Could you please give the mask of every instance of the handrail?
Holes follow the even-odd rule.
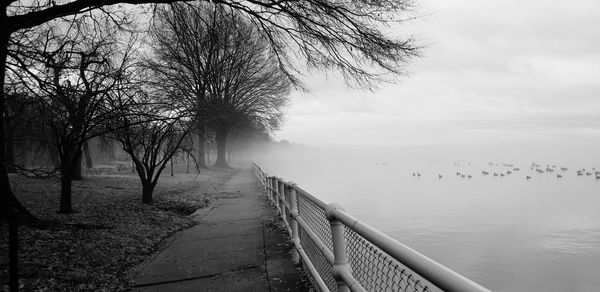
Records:
[[[275,206],[290,234],[295,250],[293,258],[301,262],[307,271],[314,286],[320,291],[366,291],[393,290],[430,291],[436,290],[456,292],[484,292],[490,290],[442,265],[363,222],[346,213],[341,206],[334,203],[329,204],[299,187],[295,183],[285,181],[277,176],[270,176],[255,162],[255,173],[270,200]]]
[[[362,222],[343,211],[334,208],[330,212],[332,217],[339,220],[345,225],[359,234],[379,248],[386,252],[417,273],[423,275],[428,275],[426,279],[444,291],[463,291],[467,292],[474,291],[488,291],[488,289],[444,266],[409,247],[397,241],[378,230]]]
[[[322,200],[314,196],[313,195],[294,184],[293,183],[293,187],[296,191],[297,192],[301,194],[306,198],[315,204],[323,209],[326,209],[329,204]]]

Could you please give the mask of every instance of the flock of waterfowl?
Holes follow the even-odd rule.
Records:
[[[481,170],[481,175],[486,176],[503,177],[511,175],[517,175],[521,169],[513,164],[508,164],[504,163],[500,164],[489,162],[488,165],[493,168],[502,167],[502,170],[491,170],[487,169]],[[566,167],[558,167],[555,165],[546,165],[544,169],[539,163],[532,162],[530,166],[530,170],[535,170],[536,173],[543,174],[555,174],[556,178],[560,179],[570,170]],[[596,180],[600,180],[600,171],[594,167],[591,169],[584,168],[576,170],[577,176],[590,176],[594,175]],[[473,176],[472,174],[460,171],[456,171],[456,177],[471,179]],[[412,173],[412,177],[419,178],[423,175],[417,171]],[[525,179],[532,179],[532,175],[526,174]],[[437,178],[441,179],[445,176],[439,173]],[[454,166],[460,166],[460,163],[454,162]]]

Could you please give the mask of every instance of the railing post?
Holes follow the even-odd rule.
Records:
[[[272,177],[272,189],[271,198],[272,202],[277,209],[279,208],[277,198],[277,191],[278,193],[277,185],[278,187],[277,179],[276,177]]]
[[[268,197],[270,193],[269,192],[269,177],[265,174],[263,174],[263,179],[264,183],[263,186],[266,192],[266,194]]]
[[[267,176],[265,176],[264,181],[265,182],[264,187],[266,193],[265,193],[269,199],[270,195],[270,189],[269,191],[270,178]]]
[[[280,199],[279,204],[280,202],[280,214],[284,223],[284,224],[286,227],[286,229],[288,225],[286,215],[285,196],[285,185],[283,181],[280,181],[279,189]]]
[[[297,197],[296,192],[294,187],[296,184],[290,181],[289,190],[290,211],[291,219],[291,229],[292,233],[291,236],[291,240],[295,247],[301,245],[300,244],[298,229],[298,224],[295,218],[299,215],[298,210]],[[292,250],[292,261],[297,265],[300,261],[300,257],[298,251],[294,247]]]
[[[274,194],[275,178],[271,176],[270,178],[269,176],[269,198],[274,205]]]
[[[334,264],[332,270],[333,277],[335,278],[337,283],[339,292],[348,292],[351,290],[343,279],[342,274],[348,272],[352,272],[346,254],[346,243],[344,235],[344,225],[332,215],[335,210],[344,210],[341,206],[335,203],[330,203],[325,211],[325,214],[330,223],[332,236],[334,259]]]
[[[271,198],[271,192],[270,188],[271,184],[271,179],[268,175],[266,178],[266,194],[269,199]]]
[[[277,214],[281,214],[281,212],[279,200],[279,194],[280,190],[279,188],[280,184],[279,182],[279,178],[275,177],[274,178],[274,193],[273,202],[277,210]]]

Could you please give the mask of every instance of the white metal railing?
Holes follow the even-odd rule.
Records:
[[[290,236],[295,248],[292,257],[296,263],[300,263],[314,287],[321,291],[455,291],[491,291],[472,281],[397,241],[346,213],[340,205],[334,203],[329,204],[303,190],[292,182],[287,182],[275,176],[270,176],[262,170],[258,164],[254,163],[255,173],[265,193],[277,209]]]

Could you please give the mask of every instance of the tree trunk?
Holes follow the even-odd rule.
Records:
[[[83,152],[85,156],[85,160],[86,168],[90,169],[93,168],[93,162],[89,147],[88,142],[87,140],[86,140],[83,145]]]
[[[145,204],[149,204],[150,206],[153,202],[153,191],[156,185],[150,182],[144,182],[143,180],[142,185],[142,202]]]
[[[82,151],[76,149],[73,145],[66,141],[62,149],[60,158],[61,164],[61,193],[59,213],[73,213],[72,200],[72,182],[74,179],[74,175],[78,174],[81,175],[81,161]]]
[[[8,215],[9,210],[14,210],[14,207],[11,203],[16,199],[12,193],[10,186],[6,165],[3,161],[6,151],[5,121],[4,116],[6,109],[4,90],[4,83],[7,54],[7,50],[9,34],[1,30],[0,35],[0,61],[2,66],[0,69],[0,81],[1,85],[0,90],[0,152],[1,157],[0,158],[0,199],[1,197],[0,204],[1,211],[0,215],[3,218]],[[6,18],[6,10],[0,12],[1,20],[4,22]]]
[[[198,136],[198,143],[197,160],[196,165],[198,169],[206,169],[207,167],[205,155],[205,144],[204,133],[199,133]]]
[[[14,173],[16,172],[15,163],[15,147],[14,142],[12,138],[8,138],[6,142],[6,162],[7,172],[10,173]]]
[[[172,178],[174,176],[173,165],[173,157],[171,157],[170,162],[170,174]]]
[[[6,111],[5,97],[3,88],[5,83],[5,73],[7,54],[8,41],[10,36],[11,35],[4,30],[0,30],[0,217],[3,217],[10,212],[18,211],[19,219],[24,219],[25,222],[30,223],[37,221],[37,220],[19,201],[14,194],[11,189],[6,165],[3,161],[6,154],[6,150],[5,119],[4,114]],[[0,23],[4,23],[6,18],[6,13],[5,10],[0,12]]]
[[[73,212],[72,201],[72,171],[69,171],[69,169],[65,169],[62,173],[61,178],[61,191],[60,206],[59,213],[67,214]]]
[[[190,157],[188,156],[190,156],[188,152],[187,155],[187,163],[186,174],[189,174],[189,169],[190,165],[189,160]]]
[[[71,168],[71,176],[72,180],[78,181],[83,180],[82,173],[82,151],[78,151],[80,152],[75,156],[75,160]]]
[[[215,138],[217,145],[217,159],[215,163],[215,166],[228,168],[229,166],[227,162],[227,149],[226,144],[228,132],[229,132],[227,128],[223,127],[217,129],[215,134],[216,134]]]

